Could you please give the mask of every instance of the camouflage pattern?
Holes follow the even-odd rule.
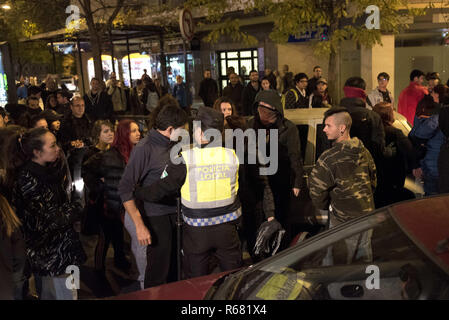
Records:
[[[328,210],[330,204],[335,218],[338,222],[343,222],[369,212],[375,209],[373,197],[373,192],[376,186],[377,181],[376,176],[376,168],[371,155],[360,140],[355,137],[349,140],[335,143],[333,147],[325,151],[319,158],[310,175],[309,181],[310,195],[315,206],[321,210]]]

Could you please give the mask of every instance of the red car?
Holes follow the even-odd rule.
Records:
[[[449,299],[449,194],[404,202],[385,207],[321,233],[258,263],[243,269],[176,282],[116,297],[113,299],[152,300],[191,300],[202,299],[225,300],[292,300],[315,299],[321,300],[336,299],[368,300],[377,299]]]

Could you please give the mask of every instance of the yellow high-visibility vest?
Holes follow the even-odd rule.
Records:
[[[236,200],[238,188],[238,174],[239,162],[234,150],[221,147],[209,147],[201,148],[195,147],[181,153],[186,163],[187,171],[185,182],[181,189],[181,202],[185,207],[193,209],[204,209],[217,208],[233,204]]]

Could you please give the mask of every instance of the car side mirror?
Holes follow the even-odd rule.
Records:
[[[358,285],[344,285],[340,290],[342,296],[348,298],[359,298],[363,296],[364,294],[364,290],[362,286]]]

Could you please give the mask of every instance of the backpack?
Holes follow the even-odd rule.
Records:
[[[281,102],[283,109],[285,109],[286,97],[287,93],[290,92],[290,91],[294,93],[295,97],[295,102],[298,102],[299,98],[298,94],[295,89],[292,88],[286,91],[286,92],[282,94],[281,98]]]

